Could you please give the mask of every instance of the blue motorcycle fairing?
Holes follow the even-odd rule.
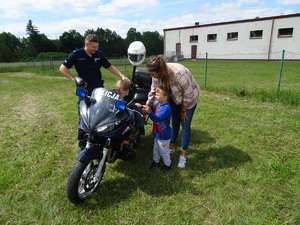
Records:
[[[102,134],[97,134],[97,127],[101,127],[101,126],[119,121],[125,121],[128,116],[128,112],[124,109],[119,114],[118,112],[122,106],[121,102],[117,103],[122,98],[115,91],[104,88],[96,88],[92,93],[90,100],[90,104],[87,106],[85,101],[80,101],[79,108],[80,115],[83,125],[85,132],[92,133],[96,135],[104,135]]]
[[[102,150],[100,146],[95,146],[95,145],[90,148],[87,149],[87,148],[80,152],[77,157],[77,160],[83,162],[89,161],[95,159],[101,159],[103,155]]]

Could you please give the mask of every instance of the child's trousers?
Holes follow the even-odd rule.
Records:
[[[171,164],[170,154],[169,147],[170,139],[166,140],[161,140],[154,138],[153,154],[153,158],[154,162],[158,163],[160,161],[160,157],[162,158],[164,163],[166,166],[170,166]]]

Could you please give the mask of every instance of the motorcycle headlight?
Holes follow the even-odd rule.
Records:
[[[115,127],[119,125],[121,122],[122,121],[118,121],[111,123],[101,126],[97,127],[96,129],[97,133],[107,133],[115,129]]]

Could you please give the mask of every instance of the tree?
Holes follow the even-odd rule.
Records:
[[[1,42],[0,53],[1,57],[0,58],[0,62],[9,62],[18,61],[19,59],[20,51],[22,51],[22,45],[20,41],[20,40],[10,33],[2,32],[0,35],[0,44]]]
[[[128,47],[129,46],[131,42],[138,41],[142,41],[142,34],[135,29],[137,28],[130,28],[127,33],[126,39],[126,43]]]
[[[29,35],[30,38],[32,38],[36,37],[39,33],[38,29],[36,29],[38,28],[34,26],[32,20],[29,20],[26,26],[26,34]]]
[[[24,50],[24,59],[32,58],[37,56],[38,54],[35,47],[33,46],[31,42],[28,42],[25,47]]]
[[[32,50],[28,51],[28,54],[31,54],[27,56],[31,57],[36,56],[38,53],[38,46],[40,45],[39,36],[38,38],[39,33],[38,29],[33,24],[32,20],[29,20],[26,26],[26,33],[29,37],[28,38],[28,46],[26,46],[26,47],[31,49]],[[32,48],[36,49],[34,51]],[[31,55],[32,53],[34,55]]]
[[[20,39],[9,33],[0,33],[0,62],[8,62],[19,61],[23,59],[35,57],[43,57],[49,52],[63,52],[68,54],[73,50],[77,48],[82,48],[84,45],[84,39],[87,34],[93,33],[97,35],[99,39],[99,49],[102,50],[107,57],[119,57],[127,55],[127,49],[131,42],[136,41],[142,41],[147,49],[147,56],[162,54],[163,52],[163,37],[157,31],[153,32],[148,31],[141,33],[136,30],[136,28],[131,28],[128,30],[126,38],[124,39],[114,31],[107,29],[97,28],[96,30],[88,29],[83,36],[75,30],[70,30],[62,34],[59,39],[53,40],[48,39],[46,35],[41,33],[35,25],[34,27],[32,20],[29,20],[26,26],[26,33],[29,37]]]
[[[56,45],[49,39],[47,37],[45,34],[39,34],[38,37],[39,35],[39,40],[41,45],[39,46],[37,50],[38,50],[38,53],[45,52],[55,52],[57,49]]]
[[[118,57],[124,54],[124,41],[115,31],[111,31],[108,29],[106,29],[107,41],[107,48],[108,46],[107,52],[107,56],[112,57]]]
[[[119,57],[125,55],[127,50],[124,40],[114,31],[112,31],[108,29],[97,28],[97,30],[90,29],[85,32],[85,36],[89,34],[96,34],[99,39],[99,49],[108,57]]]
[[[11,51],[5,44],[0,42],[0,62],[12,62],[13,60],[13,55]]]
[[[61,51],[66,53],[70,53],[73,50],[78,48],[82,48],[84,45],[84,38],[80,33],[75,30],[69,30],[68,32],[64,32],[59,38],[61,45]]]
[[[61,42],[57,39],[53,39],[55,40],[49,40],[52,42],[53,46],[55,46],[56,51],[59,52],[61,48]]]
[[[146,51],[147,56],[149,56],[163,54],[163,38],[156,30],[155,32],[145,31],[147,32],[143,32],[142,37],[143,42],[146,48],[147,53]]]
[[[122,56],[127,55],[127,50],[128,46],[126,44],[125,40],[119,35],[114,31],[112,37],[113,37],[112,40],[111,40],[114,47],[113,46],[112,50],[114,54],[112,55],[118,56]]]
[[[33,46],[34,50],[35,48],[35,51],[29,51],[30,54],[36,54],[34,55],[29,55],[32,57],[42,52],[53,52],[57,49],[53,42],[47,38],[48,37],[44,34],[40,34],[40,33],[36,26],[34,26],[32,20],[29,20],[26,27],[26,34],[29,35],[28,39],[28,43],[30,43],[30,46],[28,46],[31,50]]]

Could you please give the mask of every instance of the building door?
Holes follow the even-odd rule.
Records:
[[[191,59],[196,59],[197,51],[197,45],[192,45],[191,48]]]
[[[176,43],[176,56],[180,56],[181,54],[181,43]]]

